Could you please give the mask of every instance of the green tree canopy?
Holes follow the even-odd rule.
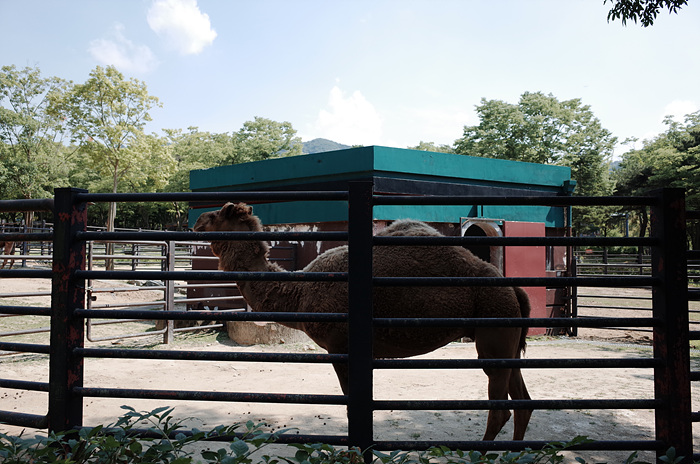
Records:
[[[65,185],[67,180],[68,154],[61,142],[64,134],[63,118],[51,112],[52,105],[66,90],[68,83],[61,79],[53,77],[47,78],[42,77],[39,69],[27,67],[19,70],[14,66],[3,66],[0,73],[0,186],[0,198],[38,198],[52,195],[54,187]]]
[[[679,9],[687,4],[687,0],[603,0],[604,5],[609,2],[613,5],[607,16],[608,21],[613,20],[620,19],[623,25],[626,25],[627,20],[631,20],[637,23],[638,19],[643,27],[647,27],[652,25],[661,9],[668,9],[669,13],[677,13]]]
[[[482,99],[476,110],[481,123],[475,126],[465,126],[463,137],[455,141],[455,152],[461,154],[571,167],[573,179],[577,182],[576,195],[609,195],[612,191],[612,184],[609,178],[609,166],[616,139],[596,118],[588,105],[583,105],[579,99],[560,101],[551,94],[525,92],[516,105],[499,100]],[[601,227],[610,213],[603,208],[576,208],[574,212],[574,227],[581,232]]]
[[[651,190],[667,187],[685,188],[687,209],[700,209],[700,111],[685,115],[683,123],[668,117],[664,120],[668,130],[653,139],[644,141],[642,148],[625,153],[615,173],[615,193],[619,195],[641,196],[646,194]],[[644,236],[648,222],[645,209],[637,209],[633,211],[639,218],[640,235]],[[693,248],[700,249],[700,232],[696,227],[690,235]]]
[[[436,152],[441,153],[454,153],[453,147],[446,145],[437,145],[433,142],[428,142],[420,141],[418,145],[413,147],[407,147],[410,149],[422,151]]]
[[[240,130],[233,134],[234,150],[226,160],[226,163],[233,164],[244,162],[255,161],[286,156],[294,156],[302,154],[302,145],[301,138],[296,136],[296,131],[290,122],[278,122],[265,118],[256,116],[254,120],[245,122]]]
[[[116,193],[122,184],[132,189],[150,182],[154,185],[164,185],[171,170],[171,158],[160,137],[146,135],[143,130],[146,122],[151,120],[149,111],[160,103],[157,98],[148,94],[146,84],[136,79],[126,79],[113,65],[103,68],[98,66],[91,72],[85,84],[75,84],[56,111],[65,116],[72,135],[72,142],[77,145],[80,153],[85,156],[88,167],[99,173],[103,182],[95,187]],[[112,203],[108,220],[108,229],[113,231],[117,205]]]

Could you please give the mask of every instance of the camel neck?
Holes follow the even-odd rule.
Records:
[[[239,241],[237,242],[224,242],[212,243],[212,248],[219,259],[219,269],[224,271],[243,272],[286,272],[278,265],[269,261],[266,256],[267,252],[267,247],[259,242]],[[238,286],[248,305],[256,312],[296,312],[298,307],[298,301],[294,301],[297,293],[293,291],[294,283],[275,281],[238,281]]]

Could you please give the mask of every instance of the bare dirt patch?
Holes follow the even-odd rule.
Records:
[[[332,366],[324,364],[212,362],[99,359],[88,358],[85,362],[85,386],[96,387],[178,390],[328,394],[341,394]],[[344,406],[247,403],[182,402],[127,399],[84,398],[84,425],[110,424],[123,412],[119,407],[125,403],[139,410],[149,410],[162,405],[175,406],[176,417],[187,418],[187,425],[203,428],[249,420],[268,423],[273,429],[295,427],[300,433],[323,434],[344,434],[348,430]],[[651,369],[528,369],[522,374],[534,399],[616,399],[653,398],[653,373]],[[654,414],[652,410],[538,410],[533,416],[525,439],[567,441],[580,434],[595,439],[645,440],[654,438]],[[486,376],[479,370],[376,370],[374,393],[375,399],[486,399]],[[375,416],[375,437],[384,440],[479,440],[484,432],[487,412],[483,411],[376,411]],[[582,328],[579,339],[543,337],[529,341],[526,358],[636,358],[653,356],[645,335],[610,330],[611,339],[627,343],[611,343],[605,332]],[[234,345],[222,332],[207,331],[177,335],[173,346],[160,345],[160,336],[99,342],[88,346],[149,347],[174,350],[266,352],[324,352],[311,344],[262,345],[247,347]],[[22,354],[0,357],[0,378],[48,382],[48,357],[43,355]],[[0,388],[0,409],[35,414],[47,414],[46,393]],[[438,359],[476,357],[473,343],[453,343],[422,358]],[[39,290],[50,283],[29,279],[0,279],[0,293],[21,292],[25,286]],[[589,461],[621,462],[628,452],[591,452],[579,454]],[[0,340],[46,343],[47,334],[34,334],[21,337],[4,337]],[[141,330],[147,330],[154,324],[128,323],[121,326],[105,326],[105,330],[127,333],[137,324]],[[46,305],[41,296],[36,299],[6,298],[1,304]],[[0,318],[0,332],[6,331],[18,318]],[[48,324],[45,318],[24,319],[23,326]],[[511,439],[512,420],[497,438]],[[0,424],[0,432],[19,433],[19,428]],[[693,392],[693,410],[700,410],[700,396]],[[128,298],[149,300],[155,295],[136,294]],[[700,369],[700,358],[693,354],[693,369]],[[695,447],[700,449],[700,431],[695,430]],[[643,459],[653,461],[653,456],[646,452]]]

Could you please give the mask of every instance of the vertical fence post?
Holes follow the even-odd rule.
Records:
[[[373,183],[368,181],[349,182],[349,215],[348,219],[349,273],[348,282],[349,304],[349,345],[348,434],[349,444],[365,451],[373,444],[373,415],[372,326],[372,250],[373,220],[372,205]]]
[[[84,345],[84,321],[73,316],[74,309],[83,306],[85,301],[85,281],[74,278],[74,272],[85,268],[86,255],[84,242],[79,243],[75,241],[76,231],[85,231],[87,220],[87,205],[84,203],[76,204],[75,195],[86,191],[81,189],[61,188],[55,190],[54,211],[54,249],[52,282],[49,381],[49,431],[63,431],[82,425],[83,402],[81,397],[76,397],[72,392],[72,388],[83,386],[83,359],[73,356],[73,349]]]
[[[164,311],[171,311],[175,310],[174,304],[175,282],[169,279],[164,281],[165,287],[165,293],[164,297],[165,305]],[[166,252],[165,271],[175,271],[175,241],[168,241],[166,246],[167,250]],[[165,332],[163,335],[163,344],[172,344],[174,340],[174,322],[171,318],[165,321]]]
[[[689,328],[687,282],[685,204],[685,193],[683,189],[664,189],[658,192],[658,200],[651,210],[651,235],[661,240],[661,245],[652,247],[652,275],[660,279],[661,283],[653,288],[653,314],[655,318],[660,318],[664,321],[661,327],[655,327],[653,332],[654,346],[654,357],[663,359],[663,366],[656,368],[654,373],[655,391],[655,398],[662,400],[663,405],[655,411],[656,438],[664,442],[667,447],[675,447],[677,456],[685,456],[683,462],[692,462],[692,433],[690,391]],[[664,450],[659,452],[659,456],[665,454]]]

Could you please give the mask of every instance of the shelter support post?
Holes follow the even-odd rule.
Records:
[[[654,327],[654,356],[663,360],[663,365],[654,369],[655,398],[662,400],[663,405],[656,409],[655,418],[656,438],[670,447],[674,447],[678,456],[684,456],[683,462],[691,463],[693,451],[690,394],[690,361],[688,328],[689,324],[688,309],[686,247],[685,194],[684,189],[664,189],[658,192],[658,200],[651,210],[651,235],[658,239],[661,246],[652,247],[652,274],[661,282],[653,287],[653,316],[664,321],[661,326]],[[658,450],[659,457],[664,455],[667,450]]]

